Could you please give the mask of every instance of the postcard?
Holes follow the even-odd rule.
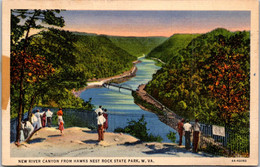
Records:
[[[258,138],[259,57],[259,4],[258,0],[218,1],[199,0],[189,1],[165,0],[161,1],[119,0],[115,1],[73,0],[64,1],[52,0],[10,0],[3,2],[2,19],[2,165],[37,166],[120,165],[258,165]]]

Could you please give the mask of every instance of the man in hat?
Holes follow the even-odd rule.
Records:
[[[104,124],[106,120],[101,112],[99,112],[98,115],[97,119],[98,131],[98,141],[104,140],[104,131],[103,130]]]
[[[101,115],[103,113],[102,106],[101,104],[99,107],[99,108],[96,109],[95,112],[98,116],[98,113],[101,112]]]
[[[50,110],[49,108],[46,113],[47,122],[47,126],[50,127],[51,127],[52,120],[52,116],[53,114]]]
[[[193,152],[198,152],[198,146],[199,138],[200,128],[200,124],[198,123],[198,119],[195,119],[195,124],[193,126],[193,131],[194,129],[193,136]]]
[[[185,149],[188,150],[191,148],[191,140],[192,126],[189,122],[189,120],[187,120],[185,124],[183,126],[185,133]]]
[[[184,130],[183,125],[184,127],[184,120],[182,117],[181,121],[178,122],[178,126],[179,140],[179,146],[183,145],[182,144],[183,130]]]

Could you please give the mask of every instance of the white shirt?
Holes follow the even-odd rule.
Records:
[[[37,122],[38,120],[38,118],[33,114],[31,118],[31,121],[33,124]]]
[[[49,109],[46,113],[46,117],[52,117],[53,114]]]
[[[38,121],[41,120],[41,114],[38,112],[36,112],[35,115],[37,117]]]
[[[194,129],[194,131],[200,131],[200,124],[199,123],[195,123],[193,127]]]
[[[103,113],[103,110],[100,108],[99,108],[95,110],[96,114],[98,115],[99,112]]]
[[[190,131],[190,133],[192,129],[192,125],[191,124],[187,122],[188,123],[185,123],[183,127],[185,131]]]
[[[103,115],[101,115],[97,117],[97,124],[99,125],[103,125],[106,120]]]
[[[26,121],[26,126],[23,128],[29,129],[33,129],[33,128],[32,124],[28,121]]]

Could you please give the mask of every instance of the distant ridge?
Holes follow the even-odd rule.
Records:
[[[174,34],[161,44],[152,50],[147,56],[147,57],[152,58],[157,58],[163,61],[163,62],[167,62],[171,60],[172,57],[174,57],[174,55],[178,53],[178,51],[186,47],[192,40],[200,35],[201,34]]]

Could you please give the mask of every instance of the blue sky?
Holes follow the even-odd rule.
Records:
[[[220,27],[225,28],[232,31],[243,30],[250,30],[250,11],[89,11],[71,11],[67,10],[60,13],[65,18],[65,29],[73,31],[85,32],[92,33],[112,35],[129,36],[170,36],[177,33],[204,33]]]

